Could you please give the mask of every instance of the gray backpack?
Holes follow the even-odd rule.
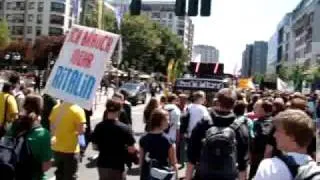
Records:
[[[317,166],[317,163],[314,161],[309,161],[306,163],[302,165],[297,164],[296,162],[292,156],[287,156],[284,155],[280,156],[276,156],[285,163],[290,171],[291,175],[292,173],[293,180],[320,180],[320,166]]]

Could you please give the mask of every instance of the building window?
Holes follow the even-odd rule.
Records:
[[[16,10],[25,10],[25,2],[16,2]]]
[[[43,12],[44,4],[43,2],[39,2],[38,5],[38,12]]]
[[[3,8],[3,2],[0,2],[0,10],[4,9]]]
[[[13,26],[12,29],[12,35],[23,35],[24,31],[24,27],[22,26]]]
[[[173,19],[173,14],[171,13],[169,13],[169,19]]]
[[[55,35],[62,35],[63,33],[63,29],[61,28],[50,27],[49,30],[49,35],[52,35],[50,36]]]
[[[153,12],[152,14],[152,18],[160,18],[160,12]]]
[[[54,12],[65,13],[65,4],[61,3],[53,2],[51,4],[51,11]]]
[[[8,14],[6,17],[7,21],[8,22],[12,22],[13,20],[13,16]]]
[[[178,35],[183,36],[184,34],[184,30],[178,30]]]
[[[29,2],[28,8],[31,9],[29,10],[35,9],[35,2]]]
[[[53,24],[64,25],[64,16],[56,15],[51,15],[50,18],[50,23]]]
[[[30,26],[28,26],[27,31],[28,34],[32,34],[32,27]]]
[[[41,27],[36,27],[36,35],[39,36],[41,35]]]
[[[29,14],[28,17],[28,21],[31,22],[33,21],[33,14]]]
[[[69,26],[67,27],[71,28],[72,24],[72,20],[69,20]]]
[[[38,14],[37,17],[37,24],[42,24],[42,14]]]
[[[11,10],[12,6],[12,2],[7,2],[6,6],[7,8],[5,9],[10,10]]]
[[[24,16],[25,18],[24,14],[15,14],[12,20],[12,22],[19,23],[24,23]]]

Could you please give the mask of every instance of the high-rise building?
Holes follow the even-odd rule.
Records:
[[[309,67],[320,64],[320,5],[319,0],[302,0],[292,12],[286,14],[286,15],[278,25],[277,30],[270,40],[269,42],[268,63],[268,73],[271,74],[278,71],[281,64],[287,65],[300,64]]]
[[[292,12],[292,24],[293,40],[294,48],[293,50],[295,63],[303,64],[309,67],[316,64],[319,65],[320,63],[320,52],[318,48],[320,40],[320,4],[318,0],[302,0],[298,5]]]
[[[259,74],[265,74],[266,72],[267,63],[268,43],[263,41],[255,41],[252,45],[247,45],[245,51],[243,52],[242,67],[242,76],[247,77],[253,76]]]
[[[219,62],[219,50],[214,47],[215,46],[201,45],[195,45],[193,48],[193,56],[195,57],[199,55],[201,55],[201,62],[204,63],[215,63]]]
[[[65,33],[77,19],[79,16],[80,2],[76,5],[73,4],[73,0],[10,0],[2,0],[0,4],[0,14],[2,18],[7,20],[12,39],[16,39],[21,38],[25,40],[33,43],[36,37],[42,35],[61,35]]]

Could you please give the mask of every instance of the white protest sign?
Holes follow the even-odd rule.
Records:
[[[82,107],[89,110],[91,107],[96,90],[104,73],[106,61],[109,61],[114,51],[117,42],[119,38],[119,35],[97,29],[76,25],[74,25],[71,29],[66,38],[58,58],[46,84],[45,93],[49,94],[67,102],[77,104]]]

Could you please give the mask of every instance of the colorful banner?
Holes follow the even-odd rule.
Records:
[[[93,99],[98,86],[104,73],[106,61],[109,61],[113,53],[119,37],[119,35],[92,28],[76,25],[74,25],[71,29],[66,38],[57,60],[46,85],[45,92],[46,93],[67,102],[77,104],[86,109],[91,109]]]

